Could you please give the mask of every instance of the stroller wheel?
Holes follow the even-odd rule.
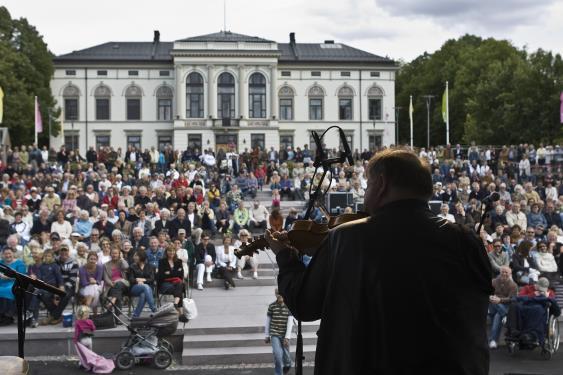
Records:
[[[153,361],[154,366],[159,369],[165,369],[171,365],[172,361],[172,355],[166,350],[161,350],[163,349],[159,350],[154,354]]]
[[[552,357],[552,352],[550,350],[546,349],[542,349],[541,351],[541,355],[544,360],[550,360]]]
[[[169,352],[172,353],[174,352],[173,346],[169,341],[165,339],[161,339],[160,345]]]
[[[135,358],[133,354],[129,351],[120,351],[116,357],[115,361],[116,367],[120,370],[129,370],[134,367],[135,362]]]

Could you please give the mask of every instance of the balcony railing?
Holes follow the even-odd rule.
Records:
[[[222,119],[214,119],[213,122],[213,126],[216,127],[239,127],[240,123],[239,119],[228,118],[224,118]]]

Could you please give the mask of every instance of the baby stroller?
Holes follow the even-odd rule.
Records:
[[[562,313],[556,301],[551,298],[539,297],[516,297],[512,299],[507,317],[507,330],[505,335],[505,339],[509,353],[513,354],[518,350],[533,350],[538,347],[541,348],[541,354],[544,359],[549,360],[558,350],[560,342],[559,331],[559,323],[557,317]]]
[[[167,303],[159,308],[155,313],[147,317],[130,318],[129,324],[122,320],[114,313],[115,318],[120,320],[129,330],[130,335],[115,358],[116,367],[121,370],[129,370],[134,366],[137,360],[144,359],[151,359],[154,366],[159,369],[166,369],[172,362],[173,345],[163,338],[170,335],[176,331],[178,323],[178,313],[172,303]]]

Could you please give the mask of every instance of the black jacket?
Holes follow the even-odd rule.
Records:
[[[316,375],[347,374],[353,375],[374,374],[392,374],[475,375],[488,374],[489,364],[486,322],[489,295],[493,294],[491,268],[486,252],[478,238],[463,227],[438,218],[429,211],[426,201],[404,200],[388,204],[380,209],[371,217],[342,225],[332,230],[307,267],[287,249],[278,253],[277,260],[280,270],[278,278],[279,289],[294,316],[304,321],[321,320],[316,352],[315,371]],[[413,346],[405,345],[405,341],[422,344]]]
[[[176,238],[179,229],[185,229],[186,231],[186,237],[192,236],[191,235],[191,224],[188,218],[187,217],[182,221],[181,221],[177,218],[173,220],[171,222],[169,234],[172,239]]]
[[[157,277],[157,284],[160,286],[165,279],[177,277],[183,280],[184,276],[183,264],[180,259],[176,259],[174,263],[174,267],[171,268],[167,258],[163,258],[159,260],[159,263]]]
[[[157,236],[160,232],[164,230],[168,231],[169,234],[171,229],[172,223],[173,222],[169,220],[163,221],[165,220],[159,220],[154,223],[154,228],[152,231],[152,235]]]
[[[207,255],[210,255],[212,258],[214,264],[216,260],[216,254],[215,247],[212,243],[208,243],[207,248],[203,248],[205,247],[201,241],[195,248],[195,252],[196,264],[199,264],[204,263],[205,259],[205,254],[207,250]]]
[[[131,263],[128,271],[129,273],[129,281],[131,286],[135,285],[137,284],[136,279],[138,278],[142,278],[146,279],[145,284],[152,286],[154,282],[154,270],[153,266],[149,263],[145,263],[143,270],[135,263]]]

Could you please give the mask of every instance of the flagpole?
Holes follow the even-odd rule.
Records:
[[[410,95],[410,102],[409,106],[410,118],[410,146],[412,150],[413,148],[413,110],[412,99],[412,95]]]
[[[38,100],[36,95],[35,97],[35,117],[34,128],[35,142],[35,146],[38,147],[38,141],[37,124],[37,118],[38,104]]]
[[[448,81],[446,81],[446,145],[449,145],[450,143],[449,132],[449,88]]]

